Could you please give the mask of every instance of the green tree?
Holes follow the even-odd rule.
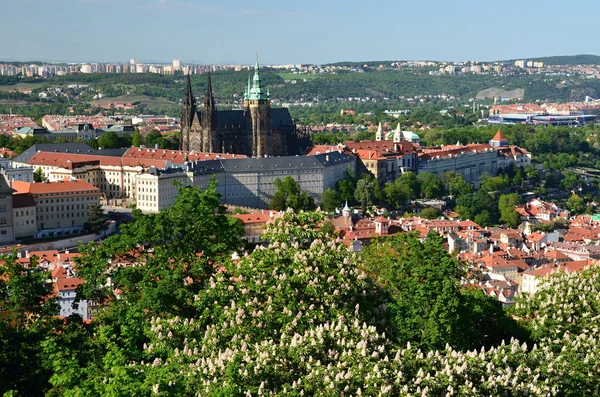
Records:
[[[105,374],[111,372],[111,368],[124,368],[130,360],[144,360],[142,345],[148,342],[147,334],[150,330],[148,319],[154,316],[183,316],[187,318],[200,315],[204,309],[195,310],[195,297],[209,285],[209,280],[221,271],[220,264],[230,260],[231,254],[241,247],[242,226],[238,219],[227,216],[216,189],[216,182],[213,178],[206,190],[195,187],[180,187],[174,205],[156,214],[144,214],[134,211],[134,222],[122,225],[120,234],[110,237],[101,244],[81,247],[82,257],[78,260],[77,275],[86,280],[77,298],[105,303],[109,306],[97,313],[91,325],[74,325],[68,329],[71,334],[61,334],[47,343],[45,353],[53,359],[49,364],[55,372],[51,379],[55,395],[85,393],[97,393]],[[133,393],[140,386],[127,377],[131,373],[126,371],[116,376],[120,379],[129,379],[119,388],[108,384],[102,393]]]
[[[334,236],[335,232],[335,227],[331,221],[327,221],[323,222],[320,228],[320,231],[326,235],[329,236]]]
[[[585,202],[583,198],[575,194],[572,194],[567,201],[567,206],[572,213],[575,214],[581,214],[585,208]]]
[[[279,211],[286,210],[287,208],[291,208],[298,212],[302,210],[307,211],[314,210],[316,207],[314,199],[301,189],[298,183],[291,176],[286,176],[283,180],[276,178],[274,182],[277,189],[270,202],[270,208]]]
[[[390,182],[386,183],[382,191],[382,195],[385,203],[389,208],[395,209],[399,208],[411,199],[412,192],[410,189],[409,185],[403,182],[399,176],[394,182]]]
[[[42,342],[60,330],[61,324],[55,317],[58,310],[58,306],[52,294],[52,285],[46,281],[50,274],[38,268],[34,258],[29,269],[24,268],[22,264],[18,262],[16,256],[3,256],[0,268],[0,392],[4,395],[42,395],[49,386],[48,382],[51,374],[46,365],[46,360],[41,347]]]
[[[417,175],[418,180],[421,188],[421,196],[428,199],[433,198],[438,198],[443,196],[444,190],[442,185],[438,178],[433,174],[428,172],[424,172]]]
[[[99,147],[107,149],[112,148],[117,148],[121,147],[121,142],[118,135],[114,132],[113,131],[109,131],[104,134],[98,139],[98,145]]]
[[[480,191],[487,193],[499,192],[509,187],[509,182],[508,178],[506,179],[501,175],[494,177],[489,176],[484,174],[480,178]]]
[[[475,216],[473,221],[482,227],[492,226],[491,225],[495,222],[493,222],[491,213],[487,210],[483,210]]]
[[[104,212],[103,207],[99,204],[93,204],[88,206],[88,217],[84,227],[89,232],[97,234],[105,230],[108,225],[108,218]]]
[[[341,206],[342,202],[339,196],[338,192],[332,189],[328,189],[322,194],[321,206],[324,211],[329,212],[333,212],[337,210]]]
[[[563,178],[560,184],[561,188],[565,190],[569,191],[575,188],[579,183],[579,175],[573,172],[563,172]]]
[[[498,205],[495,199],[489,194],[481,190],[472,195],[463,195],[457,198],[455,210],[465,219],[470,219],[482,226],[489,226],[496,223],[498,219]],[[475,220],[476,218],[480,221]]]
[[[379,193],[379,183],[372,175],[368,175],[358,180],[354,194],[355,199],[362,205],[363,209],[368,206],[374,205],[376,203],[377,197]]]
[[[38,182],[37,183],[45,181],[47,179],[42,169],[41,168],[37,168],[34,172],[33,174],[34,182]]]
[[[472,185],[465,181],[462,175],[456,173],[449,181],[448,186],[449,194],[455,198],[458,197],[468,195],[472,195],[473,191]]]
[[[336,183],[336,189],[339,194],[340,201],[344,202],[355,203],[354,193],[356,186],[357,181],[355,176],[353,172],[348,168],[345,172],[343,178]]]
[[[434,219],[438,218],[441,214],[442,213],[438,210],[434,208],[430,207],[426,207],[421,211],[420,216],[426,219]]]
[[[416,175],[412,172],[409,171],[404,173],[399,177],[401,185],[407,186],[410,193],[410,200],[418,198],[420,191],[420,184],[418,179]]]
[[[145,140],[147,146],[149,147],[153,147],[157,145],[159,146],[157,147],[162,147],[163,143],[163,138],[161,134],[156,131],[152,131],[146,135]]]
[[[514,193],[499,196],[498,207],[500,215],[500,221],[510,228],[515,228],[519,225],[521,221],[519,213],[515,211],[515,208],[520,202],[518,195]]]
[[[139,147],[143,144],[142,141],[142,137],[138,129],[136,129],[133,135],[132,140],[132,146],[135,147]]]
[[[389,306],[394,316],[395,334],[400,344],[412,343],[426,350],[445,347],[446,343],[458,349],[471,348],[498,343],[507,337],[512,328],[503,326],[512,322],[497,308],[501,305],[490,298],[478,297],[492,307],[497,307],[490,315],[502,315],[496,318],[480,319],[486,314],[480,313],[476,315],[480,318],[476,323],[491,321],[488,329],[484,331],[472,323],[473,309],[461,292],[460,283],[465,274],[463,265],[448,254],[442,247],[442,237],[432,231],[422,243],[416,234],[397,234],[375,244],[368,246],[364,252],[367,269],[378,276],[380,285],[386,285],[390,296]]]
[[[524,168],[525,174],[527,178],[534,181],[538,181],[540,177],[540,174],[538,168],[533,164],[529,164]]]

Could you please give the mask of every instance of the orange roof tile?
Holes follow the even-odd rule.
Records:
[[[507,139],[502,133],[499,129],[492,139],[492,141],[500,142],[503,141],[507,141]]]
[[[53,193],[64,193],[87,192],[92,192],[97,194],[101,193],[99,189],[88,183],[82,180],[76,179],[74,180],[43,183],[31,183],[19,181],[12,181],[12,188],[19,193],[29,193],[35,195]]]

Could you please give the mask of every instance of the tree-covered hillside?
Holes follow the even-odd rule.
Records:
[[[586,54],[582,54],[578,55],[554,56],[545,57],[529,58],[523,58],[532,61],[539,61],[544,62],[544,65],[566,65],[570,66],[577,65],[596,65],[600,64],[600,56],[596,55]],[[513,63],[517,60],[510,60],[502,62]]]

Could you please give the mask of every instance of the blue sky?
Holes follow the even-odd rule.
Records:
[[[0,0],[3,21],[0,25],[0,60],[19,60],[125,62],[132,58],[142,61],[170,61],[174,58],[205,63],[252,63],[257,51],[262,63],[318,63],[367,60],[493,60],[555,55],[600,54],[600,43],[594,33],[600,2],[592,1],[567,2],[555,0],[506,0],[499,2],[464,0],[459,1],[421,0],[340,1],[322,0],[221,0]]]

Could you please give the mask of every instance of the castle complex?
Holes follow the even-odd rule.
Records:
[[[248,86],[244,96],[244,110],[217,110],[212,90],[211,76],[209,72],[204,104],[197,110],[195,98],[192,93],[191,82],[188,74],[181,118],[181,150],[186,151],[211,152],[242,154],[253,157],[280,156],[302,154],[301,139],[297,134],[295,124],[286,108],[271,108],[269,91],[263,89],[260,78],[258,61],[256,61],[253,80],[248,79]]]

